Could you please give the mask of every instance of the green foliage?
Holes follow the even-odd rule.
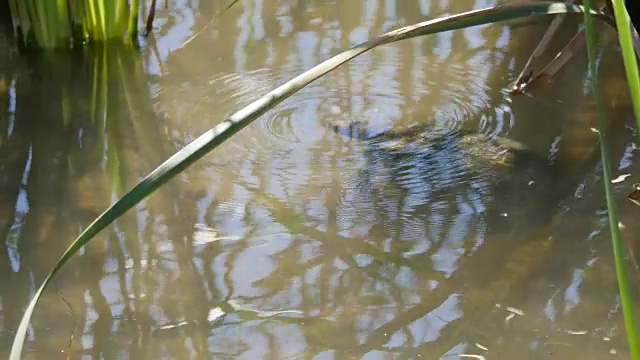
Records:
[[[65,47],[82,44],[89,42],[100,42],[108,40],[117,39],[133,42],[136,38],[138,33],[137,28],[139,21],[139,9],[141,5],[138,0],[79,0],[75,1],[61,0],[8,0],[13,24],[27,46],[48,48]]]
[[[619,226],[618,212],[614,194],[611,184],[612,179],[609,147],[608,149],[607,126],[604,114],[604,106],[598,83],[596,52],[597,37],[594,28],[591,12],[585,12],[584,18],[592,92],[596,102],[601,155],[603,167],[603,176],[610,229],[617,278],[628,342],[632,359],[636,360],[640,359],[640,346],[633,302],[634,301],[625,263],[623,246]],[[630,26],[623,0],[614,1],[615,15],[628,81],[630,87],[636,115],[640,114],[640,93],[638,85],[638,70],[631,38]],[[592,0],[585,0],[585,6],[590,9]],[[640,118],[636,117],[640,122]]]
[[[632,38],[631,29],[632,25],[630,23],[629,16],[626,10],[624,0],[611,0],[614,12],[619,40],[621,46],[624,64],[628,82],[630,89],[636,120],[637,128],[640,129],[640,78],[638,66]],[[640,139],[640,131],[638,135]]]

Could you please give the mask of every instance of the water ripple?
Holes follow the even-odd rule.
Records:
[[[225,143],[223,147],[237,170],[234,176],[240,176],[248,186],[258,186],[271,193],[305,204],[307,215],[318,219],[326,217],[331,208],[340,209],[346,220],[350,208],[369,209],[375,212],[385,208],[392,218],[409,218],[415,214],[437,218],[438,209],[426,210],[440,203],[447,213],[453,211],[467,219],[471,214],[484,211],[492,195],[493,173],[471,166],[466,151],[461,151],[459,140],[448,136],[463,128],[471,128],[490,138],[504,134],[512,125],[509,105],[495,106],[494,92],[487,86],[486,70],[469,62],[444,64],[417,61],[421,65],[409,72],[414,77],[409,83],[392,50],[380,57],[367,54],[340,68],[306,87],[268,112],[245,130]],[[183,90],[188,94],[195,94],[194,87],[203,86],[203,97],[179,103],[186,113],[197,115],[211,110],[212,104],[225,112],[239,109],[306,70],[300,64],[277,68],[265,68],[244,72],[222,73],[196,83],[186,83]],[[400,129],[421,124],[429,124],[433,136],[440,135],[438,141],[401,146],[384,155],[366,142],[344,142],[342,137],[332,132],[333,127],[354,123],[363,123],[368,137],[390,129]],[[410,232],[421,238],[427,235],[417,227]],[[193,126],[206,125],[195,121]],[[455,218],[441,221],[455,222]]]
[[[437,98],[435,119],[439,122],[448,123],[464,123],[468,121],[483,121],[487,127],[500,128],[503,119],[488,115],[487,110],[493,106],[491,96],[497,91],[489,86],[486,79],[487,73],[483,71],[482,66],[476,66],[470,62],[461,64],[452,63],[445,65],[441,63],[434,65],[426,70],[426,77],[428,86],[421,91],[427,96]],[[432,79],[444,79],[438,81]],[[452,124],[452,128],[457,127]]]

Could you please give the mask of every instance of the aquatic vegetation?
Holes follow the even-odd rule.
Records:
[[[116,39],[125,40],[130,43],[135,42],[138,32],[139,17],[140,9],[144,8],[145,1],[133,0],[117,0],[111,1],[97,0],[64,1],[30,0],[26,1],[8,0],[13,24],[15,32],[22,36],[22,40],[27,46],[48,48],[67,47],[92,42],[98,42]],[[147,28],[149,28],[155,14],[155,0],[153,0],[149,8],[147,19]]]
[[[20,359],[28,325],[38,300],[53,278],[72,256],[91,240],[94,236],[164,184],[272,108],[304,87],[348,61],[378,46],[406,39],[496,22],[539,15],[553,15],[575,13],[585,13],[588,25],[594,15],[603,16],[603,12],[592,10],[584,11],[584,7],[572,4],[544,2],[522,4],[513,4],[462,13],[409,26],[387,33],[352,48],[329,59],[274,90],[231,116],[214,128],[205,133],[168,159],[122,197],[87,227],[65,252],[35,294],[27,308],[15,336],[10,359]],[[628,310],[628,285],[624,280],[624,268],[618,270],[622,295],[625,306],[625,316],[630,317]],[[637,348],[634,344],[635,324],[627,322],[632,354],[638,359]],[[615,252],[619,264],[623,265],[621,247],[615,243],[616,236],[612,225]],[[131,28],[132,13],[137,15],[137,8],[129,13],[129,37],[135,36],[135,30]],[[601,130],[603,159],[606,159],[606,134]],[[101,34],[107,34],[105,22],[98,22],[96,16],[94,24],[103,28]],[[615,226],[615,206],[610,211],[610,219]],[[612,204],[611,190],[607,188],[608,205]],[[54,43],[64,37],[58,34],[52,37]],[[516,278],[522,274],[515,272],[511,274]],[[70,34],[72,31],[70,26],[68,31],[62,34]],[[596,68],[592,67],[592,74],[596,74]],[[511,263],[507,263],[507,268],[511,268]],[[593,34],[589,29],[586,35]],[[65,16],[58,11],[60,17]]]
[[[617,32],[622,51],[623,61],[627,77],[627,81],[630,88],[631,95],[634,111],[636,115],[636,124],[640,129],[640,78],[636,56],[639,49],[635,49],[632,37],[632,31],[634,27],[625,8],[625,2],[622,0],[612,0],[611,2],[613,9],[617,28]]]
[[[147,36],[152,30],[156,14],[157,0],[150,0],[149,4],[144,0],[86,0],[66,1],[31,0],[25,1],[7,0],[10,16],[16,34],[20,36],[26,46],[46,48],[69,47],[88,43],[121,40],[128,44],[135,44],[139,33],[138,25],[144,20],[144,30],[143,35]],[[234,0],[218,14],[218,17],[239,2]],[[203,29],[186,42],[188,42],[205,30]],[[146,18],[140,16],[146,12]],[[163,6],[167,7],[167,1]]]
[[[600,140],[600,147],[603,169],[603,180],[605,191],[612,244],[615,261],[615,266],[623,313],[631,355],[633,359],[640,359],[640,343],[638,337],[638,329],[635,317],[634,304],[634,299],[627,273],[628,269],[625,263],[625,258],[619,225],[617,206],[613,195],[610,156],[608,147],[607,128],[604,113],[604,106],[598,83],[598,75],[596,59],[596,34],[594,28],[592,16],[589,12],[585,12],[584,19],[587,42],[589,66],[591,78],[591,86],[598,112],[598,133]],[[636,115],[636,120],[640,125],[640,98],[638,70],[631,38],[631,26],[622,0],[613,2],[615,7],[619,10],[615,13],[627,76]],[[590,7],[591,0],[585,0],[585,6]]]

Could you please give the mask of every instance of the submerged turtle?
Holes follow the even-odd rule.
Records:
[[[369,155],[388,158],[395,166],[407,159],[424,161],[438,156],[445,157],[449,161],[460,161],[459,165],[465,165],[467,172],[481,171],[485,174],[488,170],[497,171],[523,171],[528,169],[537,171],[544,170],[544,172],[551,170],[548,159],[536,154],[525,144],[505,137],[485,135],[469,129],[445,130],[435,128],[431,125],[418,125],[400,130],[389,130],[373,136],[367,136],[362,125],[355,123],[345,128],[338,126],[334,126],[334,131],[367,142]]]
[[[439,208],[445,207],[457,213],[471,211],[481,213],[494,229],[514,231],[550,220],[557,207],[562,189],[554,183],[558,178],[558,166],[550,166],[549,159],[536,153],[522,143],[505,137],[485,135],[469,129],[437,129],[430,125],[419,125],[400,130],[390,130],[368,137],[365,128],[356,123],[348,126],[334,126],[334,131],[367,143],[365,157],[367,164],[360,174],[357,187],[369,194],[378,205],[378,209],[388,208],[389,199],[402,206],[404,215],[419,216],[433,212],[434,205]]]

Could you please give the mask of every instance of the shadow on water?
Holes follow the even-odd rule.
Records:
[[[534,358],[603,358],[626,354],[610,248],[595,135],[589,129],[596,125],[589,96],[584,94],[585,64],[577,59],[551,84],[529,97],[511,99],[505,92],[544,30],[545,20],[524,29],[498,24],[408,41],[374,50],[310,85],[217,149],[105,230],[68,265],[37,309],[29,336],[29,355],[36,358],[171,359],[248,358],[459,358],[462,353],[491,359]],[[169,10],[159,9],[157,35],[140,54],[117,49],[95,49],[43,59],[0,58],[0,232],[7,245],[0,262],[0,331],[3,351],[7,351],[22,308],[65,247],[92,219],[168,156],[233,111],[335,53],[386,30],[444,14],[470,10],[473,2],[294,1],[289,3],[246,0],[212,24],[211,19],[220,9],[211,2],[176,1]],[[490,139],[507,138],[528,146],[526,165],[493,171],[473,154],[489,155],[489,147],[466,148],[461,142],[431,141],[398,149],[402,156],[331,131],[334,123],[363,122],[369,135],[424,126],[445,133],[465,127]],[[604,47],[601,58],[618,175],[634,171],[635,143],[620,59],[613,43]],[[207,25],[207,30],[183,48],[180,44]],[[629,183],[615,184],[624,197]],[[633,234],[633,221],[624,230]]]

